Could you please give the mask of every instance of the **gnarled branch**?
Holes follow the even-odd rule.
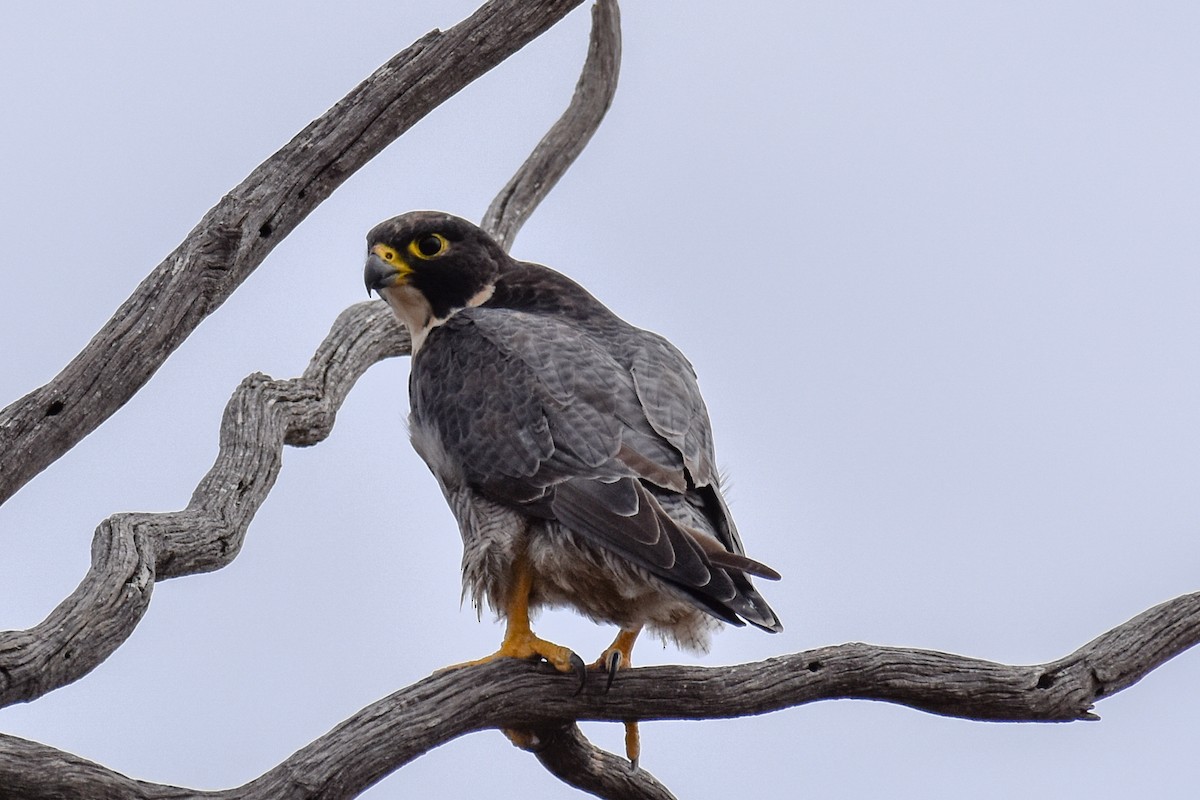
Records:
[[[572,786],[609,800],[673,800],[675,796],[644,769],[633,769],[626,760],[594,746],[584,737],[577,724],[569,723],[537,730],[538,744],[534,751],[540,763],[550,772]]]
[[[219,452],[215,463],[196,488],[188,507],[175,513],[118,513],[100,524],[93,539],[91,568],[77,589],[42,622],[29,630],[0,632],[0,706],[29,701],[84,676],[120,646],[133,631],[149,603],[155,580],[221,569],[236,557],[250,522],[271,489],[281,467],[283,444],[308,445],[325,438],[346,395],[368,367],[384,358],[409,353],[408,336],[378,301],[355,304],[341,314],[301,377],[280,382],[258,373],[246,378],[228,401],[221,424]]]
[[[1137,682],[1167,660],[1200,642],[1200,592],[1157,605],[1057,661],[1028,666],[1013,666],[941,652],[859,644],[831,646],[742,665],[723,667],[645,667],[623,672],[607,694],[599,680],[576,696],[572,679],[526,661],[504,660],[435,674],[370,705],[254,781],[233,790],[201,792],[135,781],[75,756],[14,737],[0,736],[0,786],[14,787],[30,800],[61,797],[82,784],[96,797],[151,798],[190,796],[245,800],[300,797],[348,798],[426,751],[468,733],[490,728],[518,728],[538,731],[547,745],[539,757],[553,771],[581,788],[612,798],[665,798],[671,795],[641,769],[634,773],[617,758],[596,752],[574,729],[575,720],[618,721],[629,719],[712,719],[765,713],[822,700],[846,698],[886,701],[944,715],[974,719],[1035,722],[1095,719],[1092,704]]]

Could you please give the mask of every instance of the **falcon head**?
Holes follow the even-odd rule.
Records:
[[[417,211],[392,218],[374,227],[367,236],[368,254],[364,275],[367,290],[377,292],[410,331],[414,355],[430,330],[448,319],[458,310],[479,305],[490,298],[502,265],[509,257],[484,231],[466,220],[441,212]]]

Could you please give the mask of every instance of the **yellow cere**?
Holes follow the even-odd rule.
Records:
[[[378,244],[373,247],[371,252],[389,263],[400,263],[399,255],[395,249],[385,244]]]
[[[397,250],[385,244],[376,244],[371,248],[371,252],[392,266],[403,276],[408,275],[412,270],[408,263],[402,258]]]

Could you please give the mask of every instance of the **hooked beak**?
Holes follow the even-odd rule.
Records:
[[[400,278],[400,274],[396,267],[388,263],[376,253],[371,253],[367,260],[364,271],[364,279],[368,295],[373,291],[377,293],[386,288],[396,284]]]

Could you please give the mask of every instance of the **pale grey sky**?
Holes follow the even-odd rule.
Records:
[[[735,515],[750,553],[785,574],[763,589],[787,628],[780,636],[729,629],[703,663],[734,663],[848,640],[923,647],[1024,664],[1056,658],[1159,601],[1200,588],[1200,102],[1200,5],[1092,2],[658,3],[626,2],[623,80],[610,116],[581,159],[519,236],[513,253],[568,272],[629,320],[668,335],[695,363],[710,408]],[[459,605],[459,536],[434,482],[405,440],[407,362],[376,365],[350,396],[325,444],[286,452],[284,471],[231,567],[162,584],[134,637],[93,674],[30,705],[0,709],[0,730],[51,744],[137,777],[201,788],[236,786],[258,775],[363,706],[439,668],[495,650],[502,628]],[[224,192],[395,52],[429,29],[454,24],[476,5],[466,2],[8,4],[0,12],[4,290],[0,293],[1,403],[50,379]],[[213,460],[223,403],[245,374],[297,375],[341,308],[362,298],[363,233],[381,219],[414,208],[439,208],[475,219],[567,101],[586,47],[586,8],[423,120],[318,209],[117,415],[0,509],[0,630],[38,623],[84,576],[93,528],[112,512],[181,508]],[[865,702],[823,703],[753,720],[643,725],[644,765],[682,797],[714,797],[751,786],[763,797],[996,798],[1182,796],[1194,793],[1197,654],[1187,654],[1097,708],[1101,723],[1038,726],[968,723]],[[577,797],[494,731],[455,741],[386,779],[366,797]],[[543,616],[538,631],[587,655],[602,649],[612,632],[558,612]],[[640,664],[695,660],[645,641],[634,654]],[[589,735],[619,751],[620,726],[590,725]]]

